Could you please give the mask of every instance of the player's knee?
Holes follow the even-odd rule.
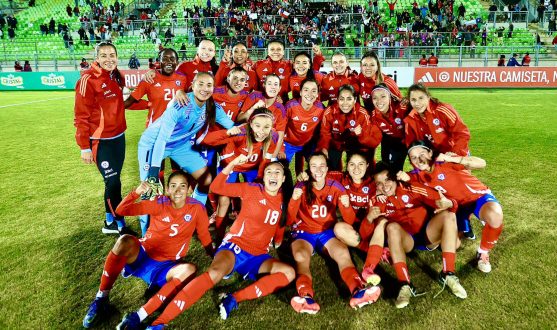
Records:
[[[179,280],[183,282],[187,279],[189,278],[196,273],[197,269],[195,265],[191,264],[187,263],[189,264],[184,264],[180,265],[180,267],[179,271],[175,274],[174,278],[178,278]]]
[[[503,223],[503,213],[500,207],[497,209],[490,212],[487,221],[491,227],[495,228],[499,228]]]
[[[394,223],[389,223],[386,227],[386,231],[389,238],[389,239],[393,239],[396,237],[400,237],[400,232],[401,228],[399,224],[392,222]]]
[[[210,185],[212,181],[212,176],[210,172],[208,171],[207,171],[204,176],[203,179],[198,182],[198,184],[203,184],[201,185],[208,188]]]
[[[344,244],[340,244],[332,251],[328,252],[332,255],[331,256],[337,263],[349,260],[351,260],[350,254],[348,249]]]
[[[127,234],[120,237],[112,250],[114,254],[119,255],[125,254],[130,251],[137,247],[138,242],[136,238],[130,235]]]
[[[442,212],[443,218],[443,226],[446,228],[456,228],[457,226],[456,218],[456,214],[445,210],[445,211]]]
[[[311,257],[311,254],[306,251],[302,250],[299,250],[295,252],[294,251],[293,256],[296,262],[301,263],[309,262],[309,258]]]
[[[293,267],[292,267],[288,265],[284,264],[279,271],[280,272],[284,274],[287,278],[289,282],[292,282],[296,277],[296,273]]]
[[[114,175],[114,176],[107,178],[105,176],[105,184],[107,189],[112,191],[112,190],[116,191],[120,191],[121,189],[121,181],[119,175]]]

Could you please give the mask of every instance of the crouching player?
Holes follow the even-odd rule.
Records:
[[[120,327],[126,325],[128,329],[135,329],[143,319],[160,307],[166,299],[170,299],[195,275],[196,267],[192,264],[177,262],[187,254],[192,236],[195,230],[208,255],[213,256],[212,243],[208,228],[208,221],[205,208],[201,203],[194,199],[185,196],[189,188],[186,173],[179,171],[169,175],[166,196],[161,197],[154,201],[148,200],[133,204],[139,197],[150,189],[150,185],[146,182],[142,182],[140,186],[129,194],[119,205],[116,212],[124,216],[150,215],[152,222],[145,236],[140,240],[130,235],[124,235],[120,237],[106,259],[101,278],[101,283],[95,300],[90,306],[82,324],[87,328],[93,326],[101,320],[107,308],[109,300],[109,293],[122,270],[124,278],[132,275],[142,279],[150,285],[157,285],[161,287],[160,291],[135,313],[126,315]]]
[[[280,163],[274,162],[268,163],[264,169],[263,184],[247,183],[227,183],[227,178],[235,166],[240,166],[248,162],[248,158],[244,155],[240,155],[225,167],[217,176],[211,185],[211,190],[217,194],[232,197],[242,197],[244,204],[237,219],[218,250],[212,263],[207,271],[189,283],[183,290],[178,293],[161,315],[148,329],[161,329],[170,321],[201,298],[205,293],[224,278],[229,278],[233,273],[237,272],[247,278],[255,280],[257,274],[268,274],[249,286],[233,294],[224,295],[220,307],[220,315],[223,319],[227,319],[233,309],[237,309],[237,303],[247,300],[265,296],[286,286],[295,278],[295,273],[292,267],[271,257],[268,253],[271,240],[276,237],[275,246],[281,242],[283,229],[278,222],[281,217],[282,199],[281,186],[284,180],[284,169]]]

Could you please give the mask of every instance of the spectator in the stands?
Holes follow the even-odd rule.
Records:
[[[512,36],[514,30],[514,26],[512,22],[509,23],[508,32],[508,37],[509,39],[513,37]]]
[[[505,65],[505,55],[500,55],[500,58],[497,64],[498,67],[504,67]]]
[[[24,64],[23,71],[26,72],[32,72],[32,69],[29,61],[27,59]]]
[[[9,27],[8,30],[8,35],[9,39],[13,42],[13,39],[14,41],[16,34],[15,36],[15,31],[13,27]]]
[[[129,69],[138,69],[140,68],[140,64],[138,59],[136,57],[133,53],[129,61],[128,66]]]
[[[495,16],[498,9],[497,5],[494,2],[489,8],[489,13],[490,11],[489,17],[489,21],[491,22],[495,20]]]
[[[55,22],[53,18],[51,18],[51,20],[49,22],[49,32],[50,34],[54,34],[55,32]]]
[[[23,71],[23,67],[20,65],[18,61],[15,61],[14,66],[15,73],[16,72],[21,72]]]
[[[184,61],[186,61],[187,57],[186,58],[186,53],[187,47],[186,49],[185,43],[182,43],[179,53],[181,54],[182,58],[181,60]]]

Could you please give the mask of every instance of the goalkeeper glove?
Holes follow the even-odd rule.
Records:
[[[149,171],[149,176],[147,182],[150,184],[151,190],[145,193],[148,198],[152,201],[154,201],[157,195],[163,195],[164,193],[163,187],[159,180],[159,177],[160,167],[151,167]]]

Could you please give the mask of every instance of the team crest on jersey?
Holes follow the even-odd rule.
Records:
[[[177,86],[181,86],[181,82],[179,81],[177,81],[175,82]]]
[[[327,196],[327,201],[332,202],[332,196],[330,195]]]
[[[239,108],[241,108],[243,104],[243,102],[239,102],[238,105]]]
[[[447,177],[443,174],[439,174],[438,177],[439,180],[444,181],[446,178]]]
[[[280,74],[283,74],[285,70],[282,68],[281,68],[278,70]]]
[[[202,120],[206,120],[206,116],[204,113],[201,117]]]
[[[366,194],[369,192],[369,188],[366,186],[365,185],[362,189],[362,192]]]
[[[318,121],[318,117],[314,117],[312,118],[313,122],[317,122]]]
[[[405,195],[404,196],[403,194],[402,199],[404,203],[408,203],[409,201],[409,196]]]
[[[191,145],[193,146],[195,143],[195,141],[194,140],[190,140]]]
[[[109,162],[107,161],[103,161],[102,163],[101,161],[101,166],[102,168],[107,169],[109,166]]]
[[[150,168],[149,164],[145,164],[143,168],[144,168],[145,171],[148,171]]]
[[[184,216],[184,220],[187,222],[190,222],[192,218],[193,217],[189,214],[187,214]]]
[[[440,124],[439,118],[438,120],[436,117],[433,121],[433,124],[437,126],[441,125]]]
[[[401,122],[402,122],[400,118],[396,118],[395,121],[395,123],[398,124],[396,125],[401,124]]]
[[[356,123],[355,120],[351,120],[350,123],[351,126],[355,126]]]

